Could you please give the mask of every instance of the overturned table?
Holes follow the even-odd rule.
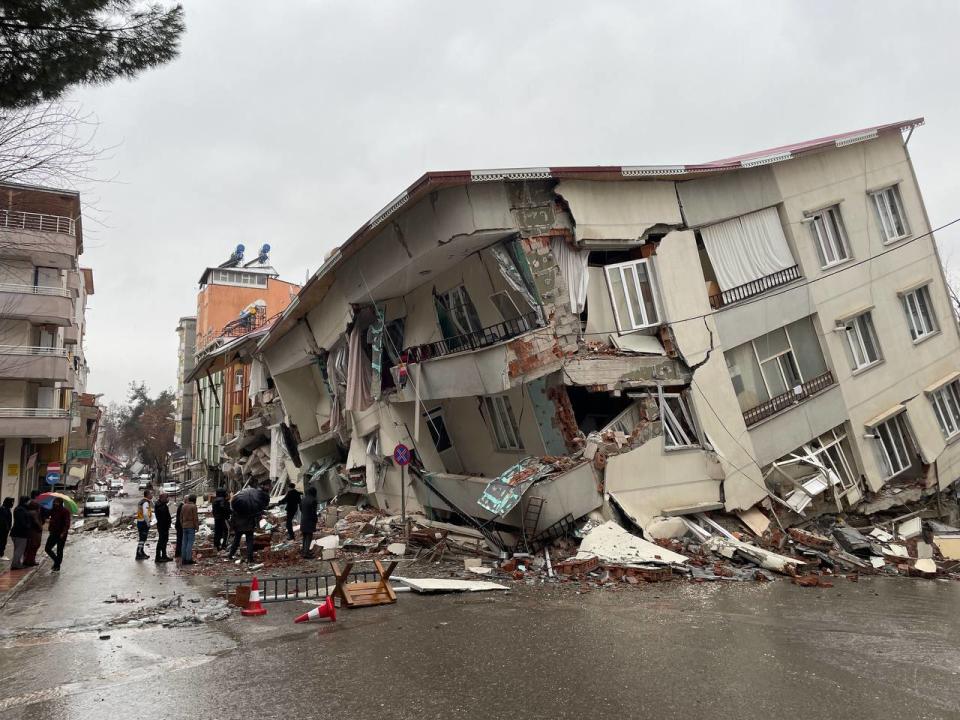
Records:
[[[336,584],[332,594],[335,600],[339,599],[343,607],[353,608],[396,603],[396,594],[389,582],[389,578],[397,566],[399,561],[390,561],[385,569],[379,558],[373,560],[378,579],[371,582],[346,582],[354,565],[353,561],[345,562],[342,570],[338,561],[330,560],[331,569],[336,579]]]

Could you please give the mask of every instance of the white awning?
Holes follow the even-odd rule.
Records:
[[[721,289],[725,291],[793,267],[796,263],[786,241],[776,208],[772,207],[700,229],[701,235]]]
[[[883,423],[906,410],[905,405],[898,403],[869,420],[864,423],[865,427],[872,428]]]
[[[934,392],[945,385],[959,378],[960,378],[960,372],[952,372],[947,374],[925,388],[923,393],[929,394]]]

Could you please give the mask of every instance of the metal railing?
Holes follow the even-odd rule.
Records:
[[[408,362],[415,363],[460,352],[475,350],[514,338],[539,327],[537,312],[531,312],[517,318],[503,322],[472,332],[455,336],[431,343],[412,347],[405,350]]]
[[[27,294],[64,297],[70,298],[70,291],[62,287],[50,286],[28,285],[0,283],[0,292],[6,292],[22,294]]]
[[[710,296],[709,299],[711,307],[716,310],[753,296],[761,294],[769,290],[786,284],[802,277],[799,267],[795,265],[767,276]]]
[[[774,397],[767,401],[743,413],[745,423],[748,428],[763,420],[791,407],[824,390],[834,385],[834,379],[830,370],[786,392]]]
[[[196,341],[197,355],[199,355],[220,339],[241,337],[253,331],[267,326],[276,320],[283,313],[278,313],[269,317],[262,315],[252,316],[231,321],[218,331],[211,330],[199,336]]]
[[[323,598],[330,594],[336,585],[336,577],[332,574],[317,574],[313,575],[285,577],[258,577],[259,589],[261,602],[271,602],[315,598]],[[352,572],[347,576],[349,582],[372,582],[377,581],[381,578],[376,570]],[[237,587],[251,584],[249,579],[227,579],[225,583],[228,596]]]
[[[0,408],[0,418],[42,418],[65,419],[70,418],[70,411],[66,409],[52,408]]]
[[[0,355],[36,356],[49,357],[67,357],[67,348],[35,346],[9,345],[0,345]]]
[[[71,236],[75,236],[75,221],[69,217],[21,211],[0,210],[0,229],[15,229],[62,233]]]

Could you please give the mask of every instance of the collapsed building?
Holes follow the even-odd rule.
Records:
[[[554,533],[593,511],[624,517],[654,538],[686,533],[683,517],[716,509],[739,514],[750,525],[759,504],[785,522],[821,508],[867,512],[947,490],[960,474],[960,341],[935,243],[906,146],[918,118],[698,165],[537,168],[426,173],[331,254],[257,344],[258,360],[283,403],[273,446],[282,438],[290,456],[284,467],[318,488],[322,500],[347,493],[389,512],[420,509],[430,517],[508,533],[514,542]],[[391,458],[398,443],[414,449],[408,474]]]

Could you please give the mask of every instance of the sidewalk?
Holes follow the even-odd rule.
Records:
[[[23,588],[30,577],[42,567],[46,558],[41,549],[38,553],[36,566],[14,570],[10,569],[11,563],[9,559],[0,559],[0,609]]]

